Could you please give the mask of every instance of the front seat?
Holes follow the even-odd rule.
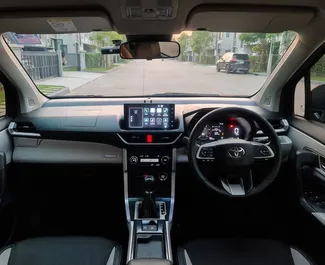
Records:
[[[114,242],[103,238],[93,237],[45,237],[41,238],[29,239],[19,242],[0,251],[0,265],[121,265],[121,247]]]
[[[191,241],[178,249],[178,257],[179,265],[260,265],[315,265],[315,263],[299,250],[282,243],[274,241],[261,239],[209,239],[207,240],[201,240]]]

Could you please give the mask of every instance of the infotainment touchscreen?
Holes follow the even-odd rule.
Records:
[[[127,124],[128,129],[162,129],[160,130],[173,129],[174,127],[174,115],[175,117],[174,108],[174,104],[131,104],[129,105],[125,105],[125,116]]]

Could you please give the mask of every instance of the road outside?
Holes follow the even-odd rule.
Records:
[[[86,84],[79,87],[70,92],[65,96],[88,95],[119,96],[150,95],[157,93],[192,93],[213,94],[223,96],[229,95],[244,96],[251,95],[258,91],[266,80],[267,76],[263,75],[243,74],[227,74],[223,72],[217,73],[215,66],[206,66],[172,60],[155,60],[151,61],[141,60],[131,61],[127,64]]]

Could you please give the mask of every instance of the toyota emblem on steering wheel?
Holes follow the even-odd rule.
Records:
[[[245,155],[245,151],[244,148],[240,147],[231,147],[233,148],[229,149],[228,153],[230,157],[235,158],[240,158],[244,156]]]

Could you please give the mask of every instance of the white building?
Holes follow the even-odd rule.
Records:
[[[228,52],[233,52],[246,53],[251,54],[251,48],[243,43],[239,38],[240,33],[228,32],[217,32],[214,34],[215,40],[215,48],[216,46],[215,52],[215,56],[218,58]]]
[[[90,37],[91,33],[71,33],[69,34],[41,34],[39,35],[42,42],[44,46],[48,47],[52,47],[56,50],[61,50],[65,52],[66,53],[76,53],[81,50],[85,50],[88,51],[93,45],[93,43]]]

